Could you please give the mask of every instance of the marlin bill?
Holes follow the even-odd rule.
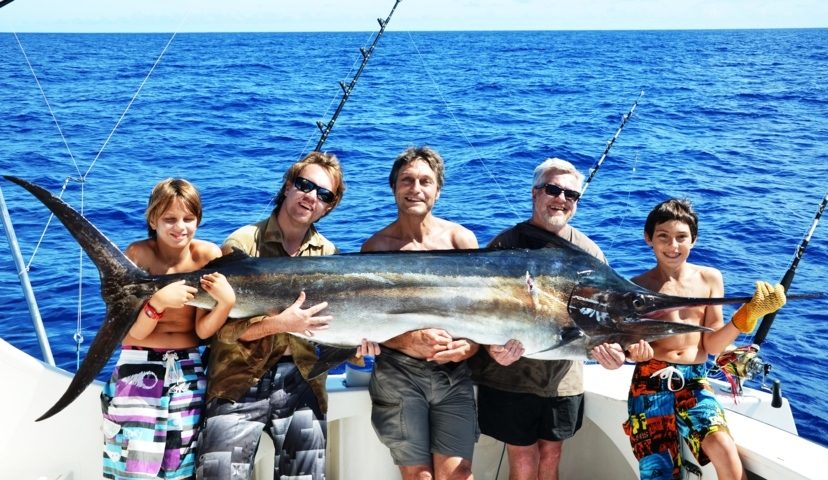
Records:
[[[704,327],[647,319],[658,311],[701,305],[744,303],[751,297],[717,298],[683,298],[654,293],[629,282],[606,265],[555,235],[548,236],[552,247],[536,250],[480,250],[372,253],[311,257],[253,258],[239,252],[215,260],[201,270],[188,273],[153,276],[138,268],[103,234],[75,210],[43,188],[15,177],[5,176],[37,197],[61,220],[96,265],[101,277],[101,294],[106,305],[106,316],[80,367],[63,396],[38,421],[54,415],[71,403],[94,379],[131,328],[144,302],[159,288],[181,279],[200,290],[191,305],[211,309],[215,301],[199,287],[199,277],[215,270],[225,275],[236,294],[236,302],[229,319],[276,313],[290,306],[302,290],[306,293],[308,305],[328,301],[327,313],[333,316],[329,329],[316,331],[310,340],[325,345],[353,349],[363,338],[380,343],[407,331],[425,328],[443,328],[454,338],[467,338],[481,344],[503,344],[511,338],[522,342],[527,357],[542,359],[585,359],[593,346],[606,342],[628,345],[642,339],[649,341],[678,334],[709,331]]]

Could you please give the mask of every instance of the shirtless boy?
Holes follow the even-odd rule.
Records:
[[[715,398],[706,376],[708,355],[718,355],[741,334],[752,332],[759,318],[780,308],[786,303],[783,286],[757,282],[757,288],[752,300],[741,307],[726,325],[723,321],[721,306],[701,306],[667,313],[659,319],[710,327],[712,332],[685,334],[648,343],[643,341],[629,348],[630,358],[637,362],[632,379],[628,402],[629,418],[624,425],[639,463],[640,477],[644,479],[662,479],[681,478],[680,438],[685,438],[700,464],[712,462],[720,480],[746,478],[733,438],[729,434],[723,410]],[[650,213],[644,226],[644,238],[655,254],[657,266],[632,279],[636,283],[653,291],[685,297],[722,297],[724,291],[722,273],[714,268],[691,264],[687,260],[697,238],[698,217],[688,200],[670,199],[659,204]]]
[[[180,281],[161,288],[146,302],[124,340],[120,357],[110,380],[104,387],[102,396],[104,443],[103,470],[105,478],[147,478],[182,479],[194,476],[196,438],[206,391],[206,380],[198,347],[201,340],[209,338],[222,326],[235,303],[235,294],[223,275],[216,272],[201,277],[201,286],[217,303],[214,309],[208,311],[185,305],[197,292],[197,288]],[[201,200],[194,186],[183,179],[166,179],[153,188],[145,214],[149,238],[130,244],[124,253],[139,267],[154,275],[190,272],[203,268],[208,262],[221,255],[220,247],[209,242],[193,239],[202,216]]]

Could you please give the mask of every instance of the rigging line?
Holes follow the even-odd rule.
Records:
[[[84,174],[82,176],[82,180],[85,180],[101,155],[117,129],[123,120],[145,85],[178,33],[178,29],[175,30],[167,42],[147,74],[142,81],[114,126],[107,137],[100,149]],[[181,25],[179,24],[179,30]]]
[[[82,318],[83,269],[84,258],[85,256],[84,252],[81,248],[79,252],[78,285],[78,296],[76,322],[76,329],[73,336],[76,346],[76,371],[80,369],[81,359],[81,346],[84,341],[83,333]],[[84,202],[85,182],[80,182],[80,194],[81,198],[80,205],[80,213],[82,217],[85,214],[83,208]]]
[[[321,132],[321,137],[313,151],[320,151],[341,112],[355,87],[357,82],[375,49],[397,7],[402,0],[396,0],[389,14],[385,20],[381,18],[377,18],[380,28],[370,47],[366,50],[365,48],[360,48],[363,59],[357,71],[348,85],[344,81],[340,81],[339,84],[343,92],[340,102],[328,123],[324,124],[320,121],[317,122],[317,126]]]
[[[627,114],[623,115],[621,123],[614,135],[607,143],[607,145],[604,151],[600,157],[590,168],[588,177],[583,186],[581,193],[582,197],[596,173],[603,163],[613,145],[628,121],[631,118],[638,103],[644,94],[644,91],[642,90],[630,109]]]
[[[30,258],[25,267],[26,271],[30,271],[31,264],[32,264],[41,244],[45,237],[47,231],[54,217],[54,213],[50,213],[50,215],[38,240],[30,257]],[[64,181],[63,185],[57,198],[62,198],[70,180],[72,180],[72,177],[67,177]]]
[[[76,159],[75,159],[62,130],[61,126],[56,116],[34,69],[24,47],[23,46],[16,32],[13,32],[14,37],[21,51],[38,88],[52,118],[58,130],[60,136],[78,175],[81,175],[80,169]]]
[[[794,256],[788,269],[780,282],[786,293],[790,286],[796,273],[799,262],[804,254],[812,235],[813,234],[828,203],[828,193],[822,200],[812,221],[812,223],[808,231],[801,241],[796,250]],[[765,340],[769,330],[776,316],[778,310],[764,316],[758,328],[753,340],[753,344],[760,346]]]
[[[495,184],[503,199],[505,199],[507,205],[516,218],[524,218],[518,212],[510,200],[511,196],[507,195],[497,178],[490,169],[468,137],[465,131],[453,112],[434,77],[431,71],[413,38],[410,32],[407,32],[409,39],[414,47],[427,75],[431,81],[449,115],[465,141],[469,146],[473,153],[473,160],[477,160],[481,164],[488,175]]]
[[[636,173],[636,169],[639,158],[639,153],[636,152],[630,174],[630,179],[627,183],[628,186],[627,191],[626,205],[632,205],[630,200],[633,187],[633,180]],[[631,208],[626,208],[621,218],[617,227],[616,226],[617,231],[623,231],[622,228],[625,221],[630,212],[634,209]],[[612,240],[609,247],[609,251],[613,251],[612,250],[616,241],[619,237],[618,235],[613,235]]]

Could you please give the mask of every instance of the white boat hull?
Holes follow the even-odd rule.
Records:
[[[100,383],[96,382],[63,412],[42,422],[33,421],[60,396],[72,377],[67,372],[47,365],[0,339],[0,377],[6,393],[0,397],[0,423],[3,427],[0,436],[0,478],[20,480],[63,479],[83,480],[101,478]],[[565,444],[561,468],[561,479],[637,479],[637,465],[621,426],[626,414],[626,394],[632,367],[626,366],[620,371],[607,371],[596,365],[588,365],[585,370],[586,406],[584,428]],[[736,406],[726,394],[719,398],[728,410],[728,420],[744,464],[754,477],[783,480],[824,478],[824,466],[828,464],[828,449],[797,436],[788,404],[779,409],[770,408],[770,394],[749,389]],[[361,478],[396,479],[399,474],[384,446],[378,441],[370,423],[370,401],[365,387],[350,388],[342,386],[343,376],[331,376],[328,383],[330,399],[329,424],[328,479],[345,480]],[[474,473],[477,480],[508,479],[508,465],[500,442],[482,435],[475,450]],[[272,473],[272,443],[264,436],[257,461],[256,478],[269,480]],[[704,467],[704,480],[716,478],[712,466]]]

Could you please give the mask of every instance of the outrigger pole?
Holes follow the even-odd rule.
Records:
[[[795,275],[798,264],[803,255],[813,233],[819,222],[820,218],[828,203],[828,194],[826,194],[818,208],[811,225],[808,231],[797,248],[790,266],[780,282],[786,293],[790,286]],[[762,344],[766,338],[769,330],[776,316],[776,311],[764,316],[754,337],[753,342],[757,346]]]
[[[626,124],[631,117],[638,103],[645,93],[642,89],[639,96],[633,104],[628,113],[623,116],[621,123],[614,135],[607,143],[606,147],[599,159],[590,167],[589,174],[583,186],[581,193],[583,195],[586,191],[590,183],[607,156],[610,150]]]
[[[325,125],[320,120],[315,123],[322,133],[314,151],[320,151],[335,123],[335,122],[348,99],[373,52],[378,42],[398,5],[403,0],[396,0],[394,5],[386,19],[378,18],[377,20],[380,26],[380,30],[375,37],[369,49],[359,48],[363,58],[360,66],[350,82],[346,84],[343,80],[338,83],[343,90],[343,94],[339,104],[331,118]]]

